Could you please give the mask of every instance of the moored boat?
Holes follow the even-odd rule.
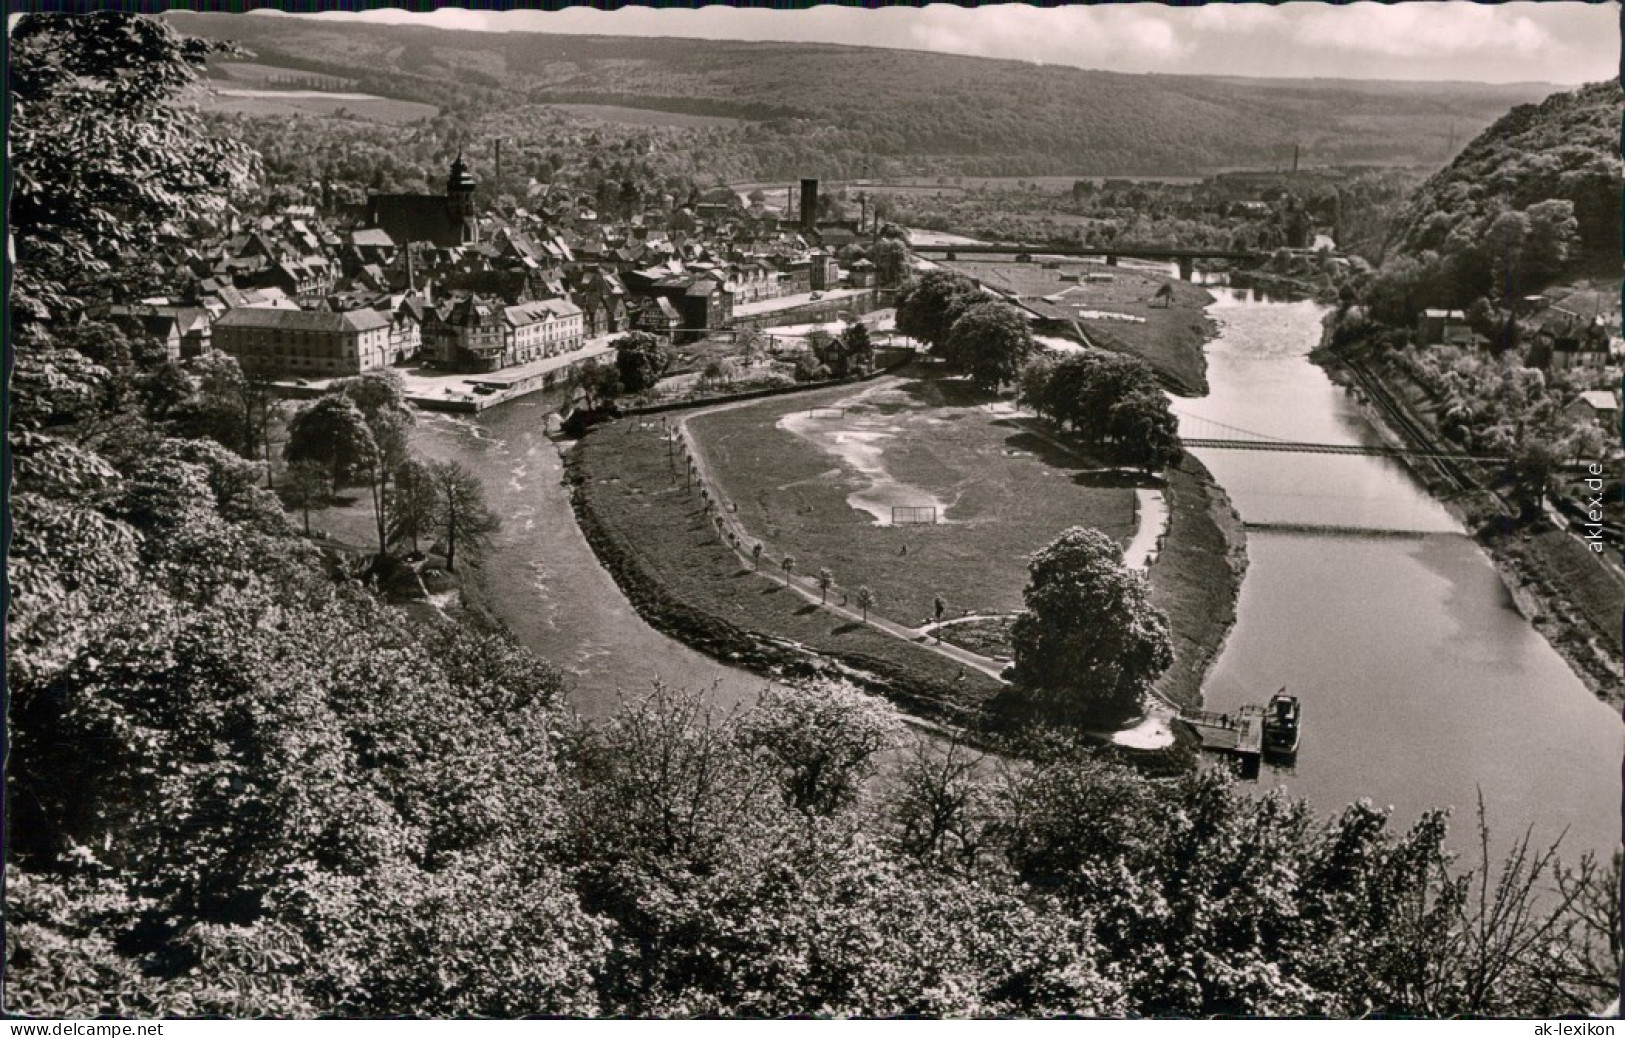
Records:
[[[1276,756],[1292,756],[1297,752],[1301,737],[1301,704],[1297,697],[1286,694],[1284,688],[1270,699],[1263,723],[1263,749],[1265,753]]]

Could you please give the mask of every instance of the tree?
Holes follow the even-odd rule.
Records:
[[[1179,460],[1183,453],[1178,431],[1178,419],[1171,411],[1167,398],[1159,391],[1136,391],[1115,402],[1108,411],[1107,423],[1119,457],[1149,474],[1162,469]]]
[[[867,623],[867,612],[872,608],[876,601],[874,593],[867,585],[859,587],[856,596],[856,601],[862,612],[863,621]]]
[[[821,593],[821,598],[820,605],[827,604],[827,599],[828,593],[834,582],[834,578],[832,572],[827,568],[821,568],[818,573],[817,578],[817,583]]]
[[[1016,309],[1001,301],[989,299],[966,308],[953,323],[948,340],[947,355],[950,362],[970,375],[974,384],[983,390],[994,391],[1018,378],[1025,362],[1036,350],[1029,328]]]
[[[393,489],[389,512],[390,519],[389,536],[392,542],[409,540],[413,555],[419,554],[419,539],[435,531],[439,497],[433,468],[427,463],[414,459],[406,459],[395,469]]]
[[[310,460],[296,462],[289,467],[283,491],[289,503],[302,511],[305,535],[310,537],[311,531],[310,515],[313,509],[325,506],[329,496],[330,471],[324,464]]]
[[[878,755],[895,744],[903,728],[892,708],[845,683],[825,681],[784,689],[770,688],[739,722],[736,739],[744,749],[762,759],[775,777],[790,808],[807,815],[828,817],[856,802],[866,781],[876,773]]]
[[[622,389],[628,393],[637,394],[653,388],[669,367],[671,352],[657,336],[646,332],[634,331],[618,338],[610,344],[616,349],[615,363]]]
[[[896,287],[902,283],[907,274],[907,249],[903,243],[889,238],[882,238],[869,249],[869,259],[875,266],[876,280],[878,287],[887,288]]]
[[[362,414],[371,433],[374,450],[364,467],[374,506],[375,527],[381,555],[387,552],[390,526],[389,509],[392,498],[389,489],[390,476],[408,459],[410,430],[415,423],[415,414],[407,401],[404,381],[398,373],[391,371],[376,371],[336,381],[329,392],[353,401]]]
[[[152,256],[190,220],[215,218],[229,210],[228,191],[251,189],[258,174],[258,157],[236,140],[209,136],[195,108],[175,102],[199,79],[209,55],[231,48],[180,35],[167,22],[104,10],[79,17],[27,14],[10,31],[8,86],[13,108],[8,134],[13,185],[8,217],[17,247],[14,317],[20,324],[70,314],[86,302],[120,288],[138,297],[162,275]]]
[[[572,396],[579,395],[582,401],[582,408],[589,412],[600,412],[624,391],[618,366],[600,364],[594,359],[589,359],[581,365],[568,382],[569,391]]]
[[[1124,566],[1121,549],[1100,531],[1074,526],[1030,559],[1030,582],[1024,591],[1026,606],[1012,627],[1016,681],[1034,697],[1067,713],[1116,712],[1136,709],[1153,682],[1172,662],[1171,640],[1165,615],[1151,605],[1145,576]]]
[[[860,322],[854,322],[845,329],[840,340],[844,375],[867,373],[873,369],[875,348],[868,327]]]
[[[491,535],[500,529],[500,520],[490,510],[485,501],[483,487],[477,477],[459,462],[431,462],[430,467],[436,499],[434,523],[444,545],[447,569],[454,571],[458,550],[474,556],[489,548]]]
[[[793,377],[797,382],[812,382],[828,380],[831,376],[831,371],[811,353],[805,353],[797,356],[794,364]]]
[[[335,490],[373,463],[377,447],[361,410],[347,397],[330,393],[300,410],[289,424],[289,438],[284,447],[284,458],[290,465],[302,461],[313,461],[327,465]]]
[[[903,334],[925,343],[935,351],[946,347],[957,307],[980,297],[981,293],[968,278],[945,271],[938,270],[929,272],[906,286],[897,294],[896,328]]]

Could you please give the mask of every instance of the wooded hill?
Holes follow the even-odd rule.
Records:
[[[285,18],[187,14],[174,20],[185,32],[239,42],[269,65],[346,78],[366,92],[468,111],[537,103],[602,104],[745,119],[748,126],[716,131],[733,145],[742,174],[856,176],[920,171],[995,174],[1197,174],[1227,167],[1285,165],[1298,144],[1307,163],[1437,164],[1447,158],[1450,141],[1475,133],[1512,105],[1539,100],[1552,89],[1542,84],[1384,83],[1120,74],[960,56],[830,45],[453,31]]]
[[[1503,210],[1525,210],[1548,200],[1570,201],[1578,228],[1578,247],[1569,258],[1570,267],[1606,266],[1616,272],[1621,248],[1621,186],[1620,129],[1625,102],[1618,82],[1608,81],[1553,95],[1539,104],[1518,105],[1470,142],[1452,163],[1427,181],[1404,207],[1389,237],[1389,253],[1416,256],[1430,250],[1446,255],[1476,241]]]

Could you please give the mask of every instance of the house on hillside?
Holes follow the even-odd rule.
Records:
[[[1589,420],[1597,422],[1612,436],[1617,436],[1620,431],[1620,400],[1616,391],[1602,390],[1582,392],[1577,399],[1565,409],[1565,413],[1574,419],[1582,421]]]
[[[1417,341],[1420,346],[1438,345],[1445,342],[1447,331],[1467,327],[1465,315],[1462,311],[1430,308],[1424,310],[1418,320]]]

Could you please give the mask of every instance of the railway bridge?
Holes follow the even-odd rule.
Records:
[[[1034,256],[1062,256],[1103,259],[1107,266],[1116,266],[1120,257],[1177,262],[1181,279],[1191,280],[1196,260],[1221,260],[1251,264],[1263,261],[1264,253],[1212,248],[1190,248],[1152,244],[1125,244],[1106,246],[1085,246],[1055,247],[1025,243],[996,243],[982,242],[975,244],[910,244],[910,250],[919,255],[940,255],[951,261],[963,256],[982,255],[1012,255],[1017,262],[1030,262]]]

